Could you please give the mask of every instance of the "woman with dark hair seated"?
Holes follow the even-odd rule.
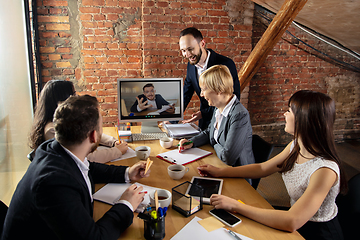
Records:
[[[29,145],[34,150],[32,154],[34,154],[35,150],[45,141],[55,137],[55,132],[53,122],[53,115],[59,103],[64,101],[69,97],[76,94],[74,86],[72,82],[63,80],[50,80],[45,85],[40,94],[40,97],[35,111],[34,120],[29,139]],[[128,147],[126,142],[120,144],[118,140],[108,135],[102,134],[100,145],[107,147],[99,148],[94,152],[89,154],[87,157],[89,161],[104,163],[119,158],[127,151]]]
[[[263,224],[274,228],[292,232],[297,230],[306,239],[333,239],[339,240],[343,239],[342,231],[337,216],[338,210],[335,200],[339,192],[346,192],[347,184],[335,146],[333,127],[335,119],[335,102],[326,94],[307,90],[303,90],[295,93],[289,100],[289,109],[285,114],[285,131],[293,135],[294,139],[281,153],[266,162],[231,168],[217,168],[211,165],[205,165],[198,167],[199,174],[203,176],[226,177],[260,178],[268,176],[276,172],[280,172],[290,197],[291,208],[287,211],[259,208],[241,203],[234,199],[221,195],[212,195],[210,201],[214,207],[234,211]]]

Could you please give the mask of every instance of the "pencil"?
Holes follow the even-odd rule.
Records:
[[[121,143],[120,136],[118,130],[118,128],[115,124],[117,138],[118,138],[119,143]]]

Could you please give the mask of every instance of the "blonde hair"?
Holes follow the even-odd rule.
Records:
[[[217,93],[223,93],[228,95],[232,95],[233,93],[233,79],[231,74],[230,71],[227,66],[223,65],[214,65],[202,73],[200,76],[199,82],[203,84],[209,89]]]

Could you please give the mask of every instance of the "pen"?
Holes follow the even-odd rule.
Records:
[[[193,143],[193,141],[189,141],[182,144],[184,145],[188,145],[192,143]],[[180,146],[180,144],[176,145],[179,146]]]
[[[139,192],[140,195],[142,193],[147,194],[147,191],[142,191],[144,192]]]
[[[229,229],[225,229],[225,231],[229,233],[233,238],[237,240],[241,240],[241,238],[237,236],[234,232]]]

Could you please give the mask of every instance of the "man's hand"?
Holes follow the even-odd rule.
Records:
[[[138,107],[142,110],[152,107],[152,106],[151,104],[147,105],[145,105],[149,102],[147,101],[148,100],[144,101],[144,98],[138,99],[140,98],[136,97],[138,103]]]
[[[171,107],[164,112],[166,112],[172,114],[175,112],[175,104],[170,104],[172,105],[168,105]]]
[[[185,120],[181,121],[184,123],[189,123],[197,121],[201,119],[202,117],[201,111],[199,111],[197,112],[193,114],[192,113],[192,118]]]
[[[127,152],[128,148],[128,144],[127,142],[123,142],[119,143],[119,141],[116,141],[115,143],[115,147],[119,149],[122,153],[123,154],[125,154]]]
[[[141,161],[137,163],[130,167],[129,172],[129,177],[131,181],[136,181],[140,180],[140,179],[145,177],[149,177],[150,173],[150,170],[147,171],[146,175],[144,174],[145,172],[146,165],[146,161]]]
[[[140,203],[143,201],[145,194],[144,192],[141,192],[143,188],[144,187],[140,186],[139,187],[134,184],[127,189],[125,191],[122,195],[120,199],[121,200],[125,200],[129,202],[133,207],[134,210],[136,210]]]

